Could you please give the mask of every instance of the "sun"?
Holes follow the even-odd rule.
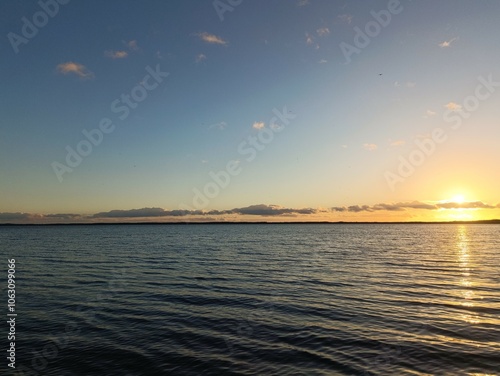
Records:
[[[453,196],[451,200],[452,202],[459,203],[463,203],[465,200],[464,196],[462,194],[458,194],[458,195]]]

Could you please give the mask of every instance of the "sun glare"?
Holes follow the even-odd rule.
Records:
[[[459,195],[455,195],[451,200],[452,202],[459,203],[463,203],[465,200],[464,196],[460,194]]]

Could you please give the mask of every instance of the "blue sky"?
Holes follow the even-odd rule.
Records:
[[[237,208],[263,208],[262,217],[288,219],[461,219],[498,218],[499,161],[499,92],[494,83],[500,81],[500,45],[498,19],[500,4],[496,1],[381,1],[359,2],[333,1],[242,1],[220,17],[211,1],[42,1],[53,17],[36,1],[5,1],[1,3],[0,88],[0,220],[47,220],[46,214],[70,213],[88,218],[98,212],[160,207],[169,213],[158,216],[167,220],[174,209],[196,210],[190,218],[234,219],[246,211],[218,214]],[[67,166],[67,146],[74,150],[86,139],[82,132],[98,129],[102,119],[110,119],[113,129],[74,167]],[[446,140],[439,143],[407,177],[397,172],[400,163],[418,149],[414,140],[430,140],[435,128],[444,129]],[[192,199],[213,181],[211,173],[223,172],[231,160],[239,172],[197,207]],[[459,201],[461,213],[444,208],[416,209],[407,203],[416,201],[433,205],[446,200]],[[263,131],[273,138],[248,162],[249,137],[264,137]],[[111,108],[123,105],[123,94],[142,99],[122,120]],[[367,24],[375,28],[365,47],[356,44],[357,29],[367,32]],[[26,21],[40,24],[34,37],[22,32]],[[272,118],[287,109],[289,124],[272,124]],[[146,77],[154,71],[168,73],[160,82]],[[341,47],[347,44],[359,51],[347,57]],[[376,209],[379,204],[399,204],[395,210]],[[480,87],[481,100],[465,102]],[[388,23],[382,26],[372,13],[378,13]],[[452,116],[459,116],[460,125],[454,130]]]

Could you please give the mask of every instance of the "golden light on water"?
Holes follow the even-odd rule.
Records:
[[[461,226],[458,228],[457,239],[457,257],[461,273],[460,286],[463,299],[460,304],[465,307],[473,307],[476,296],[473,290],[470,289],[474,284],[471,278],[471,257],[469,247],[469,239],[466,226]],[[462,314],[461,317],[464,321],[473,324],[481,323],[477,316],[473,316],[469,314]]]

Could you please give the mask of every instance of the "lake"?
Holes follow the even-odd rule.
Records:
[[[16,258],[16,372],[10,372],[5,357],[0,368],[13,375],[349,375],[499,375],[500,368],[500,225],[461,224],[186,224],[182,225],[18,226],[0,228],[0,250],[4,267],[2,289],[4,313],[7,305],[7,259]],[[8,349],[8,339],[3,336],[2,349]]]

